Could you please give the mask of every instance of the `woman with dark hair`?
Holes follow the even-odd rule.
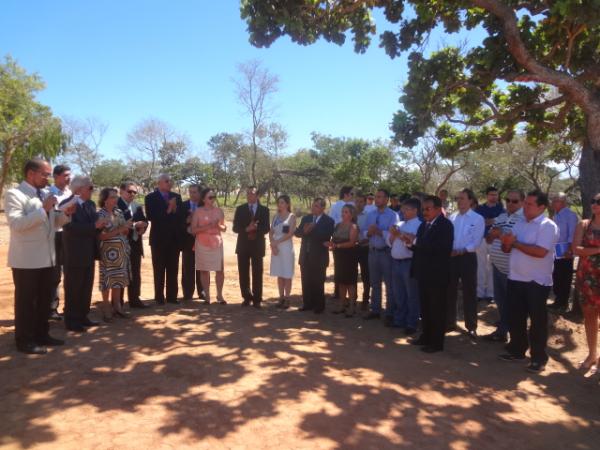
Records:
[[[572,252],[580,258],[576,276],[576,285],[581,301],[584,314],[584,321],[588,347],[588,357],[580,363],[580,368],[596,373],[600,364],[597,351],[598,331],[598,320],[600,316],[600,192],[592,200],[591,208],[593,213],[591,220],[581,220],[576,229],[572,245]]]
[[[107,323],[112,320],[113,315],[124,318],[130,317],[122,309],[122,293],[129,284],[131,271],[129,258],[130,250],[127,237],[132,225],[131,220],[125,220],[123,213],[116,207],[119,197],[117,190],[112,188],[103,188],[99,196],[99,208],[98,217],[106,219],[108,223],[99,234],[99,243],[100,261],[99,265],[100,279],[100,289],[102,293],[103,305],[103,318]]]
[[[285,195],[280,195],[277,200],[277,213],[273,220],[269,234],[271,250],[270,275],[277,278],[280,299],[276,307],[287,309],[289,306],[289,298],[291,293],[292,281],[294,274],[295,259],[294,250],[292,239],[296,228],[296,219],[293,213],[291,213],[291,201],[289,196]]]
[[[218,303],[223,304],[227,303],[224,299],[222,293],[224,281],[224,261],[222,232],[226,231],[226,226],[224,222],[224,213],[215,203],[216,196],[212,188],[205,188],[200,193],[199,207],[195,211],[191,221],[190,232],[196,236],[195,247],[195,269],[200,272],[201,280],[205,293],[205,303],[209,305],[211,301],[210,292],[210,272],[215,271],[215,277]]]
[[[323,244],[333,251],[334,261],[334,277],[335,283],[339,285],[339,297],[342,301],[342,308],[333,312],[337,314],[345,313],[346,317],[351,317],[355,314],[357,295],[358,265],[358,260],[357,245],[359,233],[358,227],[356,224],[356,210],[353,205],[347,204],[343,206],[341,214],[342,220],[335,228],[331,241]]]

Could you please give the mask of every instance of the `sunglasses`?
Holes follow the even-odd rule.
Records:
[[[132,195],[136,195],[137,193],[137,191],[133,190],[128,190],[127,193]]]
[[[591,201],[591,205],[595,205],[600,206],[600,199],[592,199]]]
[[[505,201],[508,203],[517,204],[521,201],[520,200],[516,199],[510,199],[506,198]]]

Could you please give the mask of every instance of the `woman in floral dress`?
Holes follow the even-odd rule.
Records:
[[[600,193],[593,198],[591,208],[593,213],[591,220],[583,220],[578,224],[572,246],[574,255],[579,256],[580,260],[576,276],[576,288],[578,289],[584,314],[585,328],[589,352],[587,358],[580,363],[580,368],[589,370],[593,373],[597,372],[600,364],[597,352],[598,330],[598,320],[600,316]]]

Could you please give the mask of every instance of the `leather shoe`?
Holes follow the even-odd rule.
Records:
[[[426,353],[433,353],[442,351],[442,349],[437,347],[429,346],[425,346],[421,348],[421,352],[422,351]]]
[[[244,299],[242,303],[241,302],[241,306],[245,307],[250,306],[250,300]]]
[[[48,335],[44,338],[39,341],[38,344],[42,345],[53,346],[61,346],[65,344],[65,340],[58,339]]]
[[[298,308],[298,311],[301,312],[308,311],[312,309],[313,308],[310,308],[306,306],[302,306]]]
[[[68,326],[65,326],[66,330],[79,333],[85,333],[87,330],[84,326],[80,325],[72,325]]]
[[[448,325],[445,330],[446,333],[451,332],[458,331],[459,329],[457,325]]]
[[[163,305],[165,304],[165,300],[163,299],[157,299],[155,300],[158,305]]]
[[[420,338],[414,339],[411,341],[410,342],[411,345],[424,346],[428,345],[425,339],[422,338],[424,337],[418,337]]]
[[[83,321],[82,325],[86,327],[94,327],[99,325],[99,322],[91,320],[88,318],[87,318]]]
[[[474,330],[468,330],[466,334],[472,341],[476,341],[478,337],[477,332]]]
[[[252,306],[257,309],[261,309],[262,307],[260,302],[256,302],[258,303],[253,303],[253,305]]]
[[[404,331],[405,335],[410,336],[416,333],[417,330],[414,328],[410,327],[406,327]]]
[[[170,304],[179,304],[180,302],[176,299],[168,299],[166,302]]]
[[[137,299],[139,300],[129,301],[129,307],[132,308],[136,308],[141,309],[148,308],[148,306],[144,304],[141,300]]]
[[[48,349],[44,346],[38,345],[33,343],[29,343],[27,344],[17,344],[17,350],[22,353],[31,354],[46,354]]]

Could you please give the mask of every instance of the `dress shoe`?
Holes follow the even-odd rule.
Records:
[[[544,364],[537,362],[532,362],[527,366],[526,370],[531,373],[541,373],[545,368],[545,364]]]
[[[467,336],[473,341],[476,341],[478,337],[477,332],[474,330],[470,330],[466,332]]]
[[[364,316],[365,321],[366,320],[380,319],[380,313],[371,312]]]
[[[414,328],[410,327],[406,327],[404,331],[404,332],[406,336],[410,336],[416,333],[417,330]]]
[[[495,332],[491,333],[483,336],[483,339],[487,341],[494,342],[503,342],[503,343],[507,342],[507,337],[499,333]]]
[[[241,306],[246,307],[250,306],[250,300],[244,299],[242,303],[241,302]]]
[[[411,341],[410,342],[411,345],[426,346],[428,345],[426,340],[421,336],[422,337],[420,337]]]
[[[199,299],[201,300],[205,300],[206,298],[206,296],[205,291],[203,291],[199,293]]]
[[[136,308],[141,309],[148,308],[148,306],[144,304],[141,300],[137,299],[139,300],[129,301],[129,304],[130,308]]]
[[[502,354],[498,356],[498,359],[508,362],[520,362],[526,360],[526,356],[517,356],[510,353],[505,353],[507,354]]]
[[[298,308],[299,313],[300,312],[309,311],[313,308],[310,308],[306,306],[302,306]]]
[[[42,345],[51,346],[61,346],[65,344],[65,340],[58,339],[48,335],[44,338],[39,341],[38,344]]]
[[[157,299],[155,300],[158,305],[163,305],[165,304],[165,300],[163,299]]]
[[[426,353],[433,353],[442,351],[442,349],[438,347],[430,346],[425,346],[420,350]]]
[[[87,330],[84,326],[80,325],[70,325],[65,327],[66,329],[66,330],[79,333],[85,333]]]
[[[88,318],[86,318],[82,323],[83,326],[88,327],[94,327],[99,325],[99,322],[91,320]]]
[[[457,325],[448,325],[445,330],[446,333],[451,332],[459,331],[459,329]]]
[[[17,350],[22,353],[29,354],[46,354],[48,349],[44,346],[38,345],[33,343],[29,343],[27,344],[17,344]]]
[[[257,309],[261,309],[262,307],[260,302],[256,302],[258,303],[253,303],[253,305],[252,306]]]
[[[132,316],[128,313],[123,311],[114,311],[114,316],[117,317],[125,319],[130,319],[131,317]]]
[[[168,299],[166,302],[170,304],[180,304],[180,302],[176,299]]]
[[[61,321],[63,318],[63,316],[56,310],[51,310],[49,317],[49,320],[57,321]]]

